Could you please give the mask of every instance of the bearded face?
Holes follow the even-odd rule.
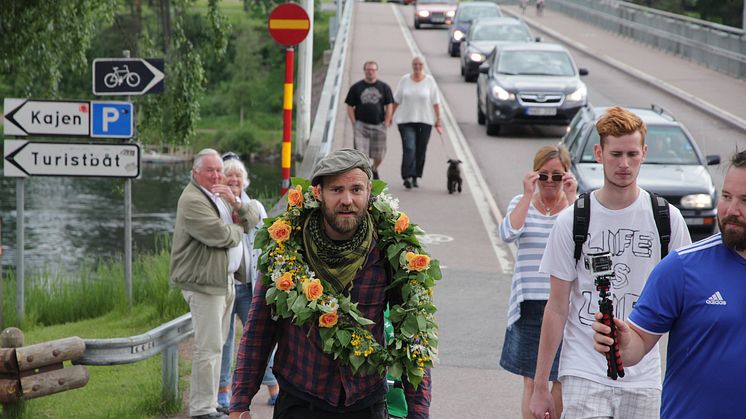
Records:
[[[350,205],[340,204],[335,208],[328,208],[324,202],[321,202],[320,206],[326,225],[336,233],[341,236],[352,236],[357,230],[360,224],[364,220],[366,213],[366,207],[359,208],[353,204]]]
[[[729,247],[739,252],[746,250],[746,224],[743,220],[738,218],[734,215],[728,215],[719,220],[719,225],[723,242]]]
[[[371,188],[367,175],[361,169],[354,169],[342,174],[325,178],[321,188],[320,199],[320,206],[324,220],[325,230],[329,238],[333,240],[347,240],[353,237],[366,215]]]

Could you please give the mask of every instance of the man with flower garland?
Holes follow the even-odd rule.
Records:
[[[273,371],[280,385],[280,392],[274,410],[274,419],[387,419],[385,398],[387,386],[384,374],[368,374],[363,369],[354,374],[352,367],[324,351],[327,340],[322,341],[322,329],[350,319],[339,318],[337,310],[322,312],[317,321],[304,321],[300,327],[289,318],[276,318],[270,303],[271,297],[295,287],[294,278],[309,274],[295,270],[272,275],[271,287],[264,281],[257,283],[247,325],[241,340],[233,382],[230,418],[247,418],[250,403],[260,386],[265,364],[276,341],[277,347]],[[357,313],[372,322],[364,327],[367,335],[351,334],[352,341],[358,343],[372,337],[380,345],[384,345],[384,312],[388,304],[397,304],[401,294],[399,287],[387,290],[392,274],[385,255],[377,245],[378,237],[375,223],[370,213],[372,173],[367,155],[352,149],[341,149],[333,152],[319,161],[314,169],[311,180],[319,205],[302,220],[299,254],[312,270],[311,277],[305,277],[302,293],[310,300],[321,295],[312,289],[322,279],[340,296],[349,296],[350,302],[357,303]],[[404,379],[404,387],[409,408],[408,418],[424,419],[429,417],[431,382],[429,368],[425,367],[421,381],[416,389]],[[294,227],[280,219],[267,230],[282,250]],[[302,195],[298,203],[298,192],[292,189],[288,196],[289,205],[302,205]],[[339,304],[334,297],[317,299],[319,307]],[[372,350],[369,344],[359,357],[368,356]]]

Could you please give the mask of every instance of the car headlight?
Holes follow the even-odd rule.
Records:
[[[474,62],[482,62],[485,58],[485,56],[479,53],[473,53],[469,54],[469,59]]]
[[[567,96],[567,100],[577,102],[584,101],[587,94],[587,89],[585,85],[581,85],[578,89],[569,95]]]
[[[428,17],[430,14],[430,12],[426,10],[422,10],[417,12],[418,16],[423,17]]]
[[[453,33],[453,39],[456,41],[460,41],[464,38],[465,34],[461,31],[459,30],[455,30]]]
[[[513,100],[515,97],[513,94],[508,92],[504,89],[497,85],[493,85],[491,90],[494,97],[499,100],[505,101],[509,100]]]
[[[454,17],[455,15],[455,10],[450,10],[446,12],[445,15],[449,17]]]
[[[681,201],[680,201],[682,208],[691,209],[697,209],[712,208],[712,197],[708,194],[692,194],[682,197]]]

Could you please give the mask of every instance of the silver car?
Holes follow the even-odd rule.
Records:
[[[479,72],[479,67],[485,60],[488,54],[497,46],[501,44],[517,42],[521,43],[530,42],[541,38],[534,38],[526,24],[522,21],[511,17],[496,17],[490,18],[480,17],[473,22],[460,46],[460,52],[461,74],[466,82],[476,82]]]
[[[645,142],[647,146],[647,154],[637,180],[638,185],[642,188],[661,195],[680,210],[687,224],[693,239],[698,239],[713,234],[716,226],[716,210],[718,195],[707,166],[720,164],[720,155],[703,155],[682,123],[661,108],[653,105],[649,108],[627,108],[642,119],[648,128]],[[593,152],[594,144],[599,144],[599,137],[595,127],[596,122],[607,108],[587,106],[580,110],[572,121],[562,141],[570,152],[572,159],[571,169],[577,179],[579,192],[591,191],[600,188],[603,183],[603,166],[596,162]]]

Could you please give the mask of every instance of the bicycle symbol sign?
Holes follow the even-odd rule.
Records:
[[[93,61],[93,93],[97,95],[140,95],[148,93],[158,93],[163,91],[164,85],[164,59],[120,58],[100,58]]]
[[[114,66],[111,73],[106,74],[104,78],[104,84],[109,88],[113,88],[121,85],[125,80],[129,87],[136,88],[140,83],[141,79],[138,74],[129,70],[128,65],[123,65],[121,70],[118,66]]]

